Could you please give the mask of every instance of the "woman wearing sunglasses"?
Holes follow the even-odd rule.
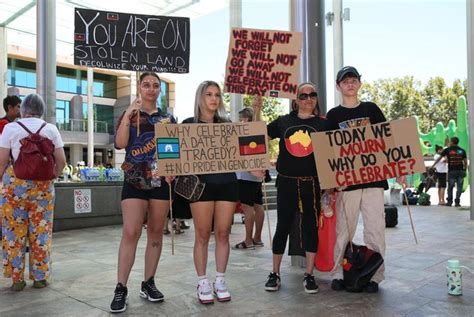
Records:
[[[318,242],[317,231],[317,221],[320,210],[320,191],[310,134],[311,132],[322,131],[326,130],[326,120],[320,116],[316,88],[314,84],[307,82],[299,85],[297,92],[297,99],[292,102],[292,111],[287,115],[279,117],[268,125],[268,134],[270,138],[279,138],[279,154],[276,167],[278,173],[277,182],[277,224],[272,246],[273,256],[273,268],[265,285],[266,291],[277,291],[280,287],[280,266],[289,234],[295,221],[300,233],[296,235],[296,244],[306,257],[306,271],[303,278],[304,291],[308,293],[317,293],[319,289],[313,276],[314,262]],[[261,108],[261,102],[256,102],[254,106],[258,121]]]

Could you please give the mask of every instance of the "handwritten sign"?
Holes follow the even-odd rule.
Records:
[[[140,71],[166,72],[171,73],[189,73],[190,33],[190,19],[183,17],[158,16],[131,14],[75,8],[74,64],[84,66],[110,69]]]
[[[294,99],[296,95],[299,78],[300,61],[302,42],[302,33],[298,32],[277,31],[253,29],[233,28],[231,32],[225,79],[225,92],[253,95],[267,96]]]
[[[353,128],[311,133],[312,142],[316,145],[314,153],[321,187],[323,189],[362,184],[426,171],[417,133],[415,118],[408,118],[379,124],[362,126]]]
[[[74,211],[76,214],[81,213],[91,213],[91,208],[92,204],[91,199],[91,189],[75,189],[74,192]]]
[[[164,176],[191,174],[204,174],[259,170],[266,169],[270,166],[268,154],[267,129],[265,122],[253,122],[249,123],[196,124],[159,124],[155,125],[156,146],[158,162],[158,174]]]

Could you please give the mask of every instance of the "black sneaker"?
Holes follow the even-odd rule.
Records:
[[[303,282],[304,288],[306,293],[313,294],[319,292],[319,288],[315,281],[314,276],[309,274],[305,273]]]
[[[341,279],[333,279],[331,285],[331,289],[335,291],[340,291],[345,290],[345,288],[344,281]]]
[[[371,281],[364,287],[364,291],[368,293],[377,293],[379,289],[378,285],[379,284],[373,281]]]
[[[127,301],[128,291],[127,287],[120,283],[118,283],[114,292],[115,294],[110,306],[110,312],[113,313],[118,313],[123,312],[126,310],[127,306]]]
[[[150,277],[147,281],[143,281],[141,285],[140,296],[147,299],[152,302],[159,302],[164,300],[164,295],[156,288],[153,277]]]
[[[267,281],[265,285],[265,290],[270,291],[278,291],[280,287],[281,283],[281,281],[279,273],[271,272],[268,277]]]

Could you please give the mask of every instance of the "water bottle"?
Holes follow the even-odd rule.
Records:
[[[151,187],[160,187],[161,185],[161,177],[158,175],[157,162],[158,161],[154,160],[151,166]]]
[[[462,267],[472,273],[472,272],[468,267],[460,265],[459,260],[451,259],[453,260],[448,260],[448,266],[446,267],[447,273],[447,286],[449,295],[458,296],[462,295]]]

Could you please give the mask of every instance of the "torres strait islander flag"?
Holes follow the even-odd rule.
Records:
[[[253,136],[248,136],[240,137],[238,138],[240,153],[241,156],[248,155],[265,154],[266,152],[266,146],[265,135],[255,135]]]

